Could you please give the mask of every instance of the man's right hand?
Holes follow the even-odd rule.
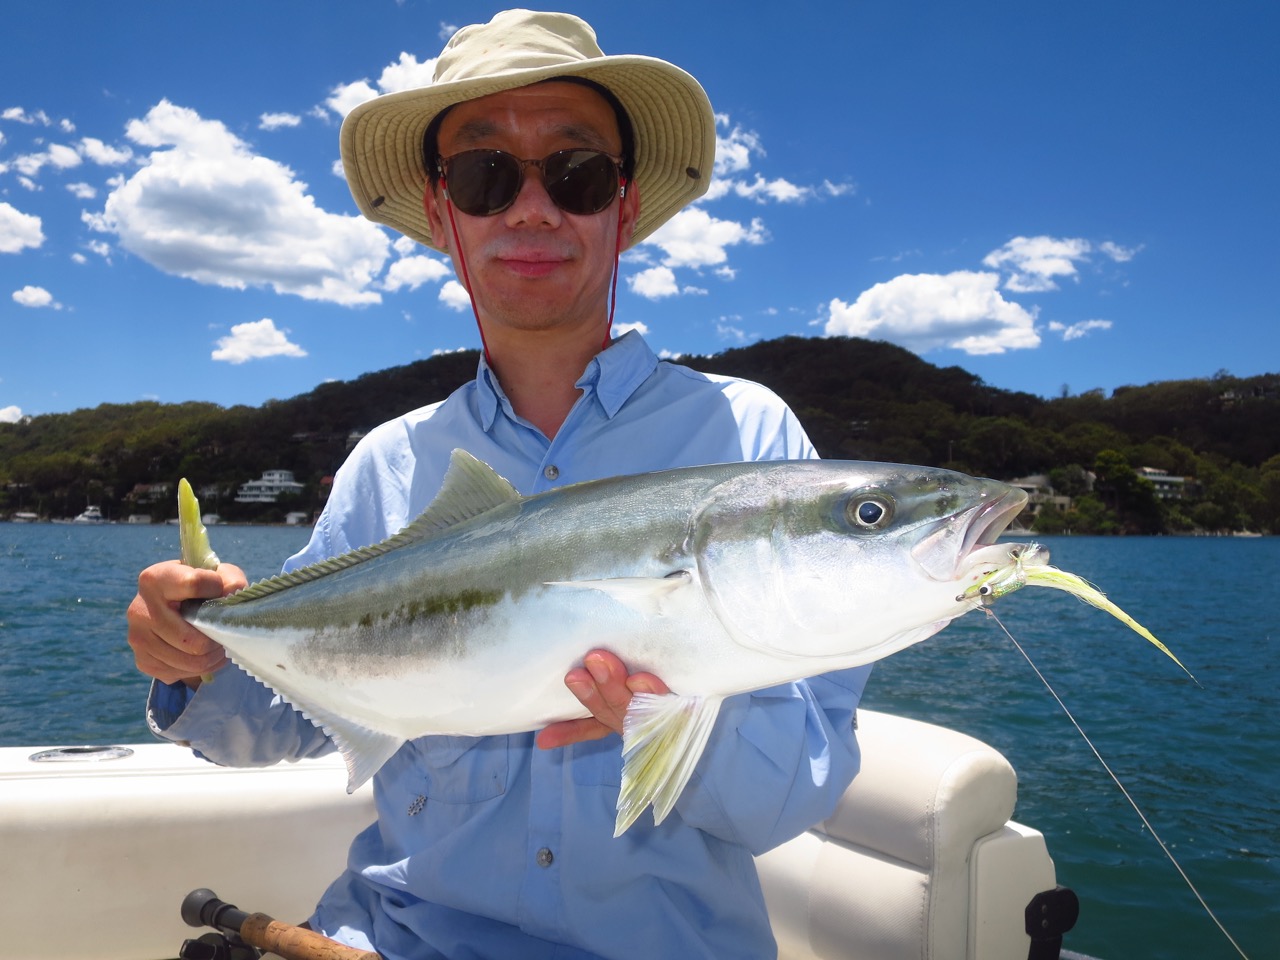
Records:
[[[128,642],[134,653],[136,665],[141,672],[165,683],[181,680],[194,689],[200,685],[200,678],[219,669],[228,662],[223,648],[184,620],[179,613],[181,602],[191,599],[214,599],[248,586],[243,570],[233,564],[221,563],[214,572],[187,566],[178,561],[167,561],[147,568],[139,575],[138,592],[127,610]]]

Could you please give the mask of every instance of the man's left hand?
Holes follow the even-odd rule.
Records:
[[[584,666],[571,670],[564,679],[568,688],[591,713],[590,717],[554,723],[537,733],[536,743],[540,748],[548,749],[585,741],[600,739],[614,733],[622,734],[624,716],[634,693],[666,694],[670,691],[661,680],[649,673],[628,674],[625,666],[617,656],[605,650],[593,650],[584,659]]]

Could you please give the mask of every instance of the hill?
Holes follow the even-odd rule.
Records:
[[[938,367],[895,345],[851,338],[784,338],[681,362],[700,370],[756,380],[771,387],[794,408],[824,457],[923,463],[1007,479],[1038,473],[1050,475],[1059,491],[1082,499],[1072,529],[1150,532],[1189,530],[1280,529],[1280,374],[1238,379],[1225,373],[1202,379],[1165,382],[1049,399],[994,388],[959,367]],[[108,517],[151,511],[158,519],[174,512],[167,494],[153,500],[150,485],[170,483],[182,475],[218,491],[210,506],[229,519],[280,519],[287,508],[314,511],[324,494],[323,480],[338,467],[356,436],[401,413],[441,399],[475,374],[476,352],[443,355],[316,388],[305,394],[254,408],[206,403],[107,405],[0,425],[0,514],[24,509],[53,517],[75,515],[89,502],[101,504]],[[306,488],[300,498],[271,507],[233,503],[237,485],[276,468],[292,470]],[[1183,499],[1164,501],[1140,473],[1142,467],[1188,478]],[[1098,475],[1096,489],[1088,491],[1089,473]]]

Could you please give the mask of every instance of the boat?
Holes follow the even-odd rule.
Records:
[[[81,513],[74,518],[72,522],[79,524],[90,524],[105,523],[106,519],[98,506],[90,505]]]
[[[203,887],[227,902],[292,923],[304,921],[327,884],[342,871],[351,838],[375,817],[371,783],[347,795],[345,768],[337,755],[255,769],[219,768],[172,743],[98,747],[0,748],[0,843],[8,868],[0,872],[0,929],[5,931],[3,955],[33,960],[156,960],[177,955],[183,942],[200,936],[179,917],[183,899]],[[957,731],[884,713],[861,709],[857,715],[863,766],[832,817],[756,860],[782,960],[889,960],[924,957],[946,960],[1052,960],[1080,956],[1061,951],[1062,935],[1074,924],[1079,901],[1059,885],[1041,832],[1012,820],[1018,779],[1006,758],[989,745]]]
[[[17,523],[31,523],[38,522],[39,518],[36,513],[27,511],[19,511],[12,514],[10,518],[10,522]]]

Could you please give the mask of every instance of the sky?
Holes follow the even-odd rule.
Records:
[[[688,70],[705,86],[717,115],[718,158],[708,194],[622,258],[615,326],[640,330],[663,357],[709,354],[775,337],[851,335],[894,342],[939,366],[959,365],[992,386],[1050,397],[1173,379],[1280,372],[1280,7],[1269,1],[1078,0],[1072,3],[795,0],[778,5],[650,0],[558,3],[591,22],[605,52],[657,55]],[[503,5],[456,0],[175,0],[168,2],[7,0],[0,49],[0,421],[134,400],[255,405],[480,342],[466,298],[447,259],[360,217],[341,175],[337,133],[345,113],[370,96],[429,83],[436,55],[457,26],[488,20]]]

